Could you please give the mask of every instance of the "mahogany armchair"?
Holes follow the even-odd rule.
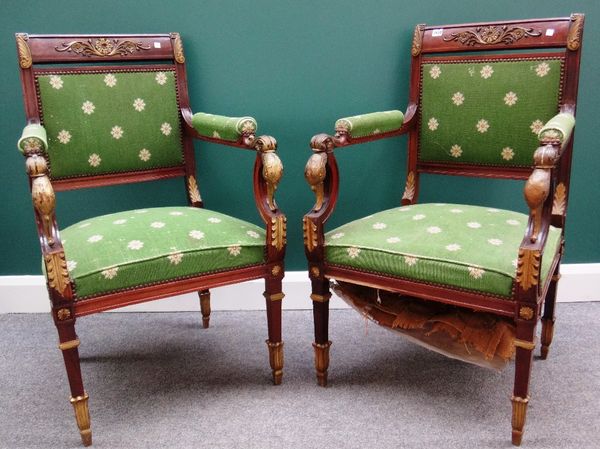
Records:
[[[532,354],[536,344],[536,327],[541,317],[541,358],[546,359],[553,336],[555,299],[564,239],[578,82],[584,15],[575,14],[562,18],[440,26],[417,25],[413,36],[409,104],[405,112],[389,111],[339,119],[335,124],[335,135],[319,134],[311,139],[313,154],[306,165],[305,176],[316,196],[316,205],[303,217],[304,242],[312,285],[315,337],[315,360],[318,383],[326,386],[329,361],[328,310],[331,279],[415,298],[505,317],[514,327],[515,378],[512,399],[512,443],[521,444],[528,402]],[[335,157],[340,148],[408,133],[408,168],[402,206],[383,211],[325,232],[325,224],[336,206],[340,177]],[[524,195],[530,214],[466,204],[417,204],[421,173],[525,180]]]
[[[25,156],[51,308],[68,377],[75,416],[84,446],[92,443],[87,394],[82,381],[75,323],[78,317],[146,301],[198,291],[204,328],[210,325],[210,288],[264,277],[268,324],[268,349],[274,384],[282,382],[283,344],[281,337],[281,313],[283,262],[286,243],[286,219],[273,198],[284,167],[276,154],[276,140],[269,136],[256,137],[256,121],[251,117],[227,117],[201,113],[193,114],[189,105],[184,52],[179,33],[148,35],[30,35],[18,33],[16,39],[27,121],[17,147]],[[204,209],[197,182],[193,138],[256,152],[253,176],[254,198],[265,228],[218,212]],[[55,218],[56,191],[175,178],[183,178],[188,206],[174,202],[173,206],[122,211],[89,219],[60,229]]]

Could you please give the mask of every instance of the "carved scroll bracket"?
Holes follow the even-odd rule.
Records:
[[[425,24],[417,24],[414,30],[412,46],[411,53],[413,57],[417,56],[421,53],[422,45],[423,31],[425,27]]]
[[[32,67],[32,57],[31,52],[29,46],[27,42],[29,38],[26,33],[17,33],[16,36],[17,45],[19,57],[19,63],[21,68],[26,69]]]
[[[182,41],[179,33],[171,33],[170,36],[173,41],[173,48],[174,58],[177,63],[182,64],[185,62],[185,58],[184,54]]]
[[[534,154],[534,169],[526,183],[524,191],[524,195],[527,203],[530,209],[530,216],[533,221],[533,229],[530,238],[531,242],[537,241],[542,224],[543,205],[549,193],[551,180],[551,171],[558,156],[557,148],[547,145],[537,149]]]
[[[568,34],[567,39],[567,48],[572,51],[578,50],[581,44],[581,38],[583,27],[584,15],[579,13],[571,14],[571,23]]]
[[[26,169],[31,181],[31,193],[34,207],[40,221],[43,234],[49,246],[53,246],[55,242],[53,234],[53,223],[55,207],[55,194],[48,175],[48,171],[46,159],[42,156],[29,150],[27,154],[31,154],[26,160]]]
[[[324,199],[324,182],[326,175],[327,153],[322,152],[311,155],[305,167],[305,177],[310,186],[312,191],[315,192],[316,200],[313,210],[316,211],[320,210],[323,205]]]
[[[258,137],[254,144],[255,148],[261,155],[263,167],[262,168],[262,176],[267,185],[267,202],[271,211],[275,211],[277,208],[274,198],[274,194],[283,175],[283,165],[280,159],[275,152],[277,148],[277,141],[271,136],[265,136],[267,135]]]

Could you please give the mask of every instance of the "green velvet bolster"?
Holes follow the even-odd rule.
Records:
[[[22,135],[18,142],[18,148],[23,154],[26,144],[31,144],[35,143],[36,145],[41,146],[42,151],[46,151],[48,146],[47,141],[47,136],[45,128],[39,124],[31,124],[26,126],[23,130]]]
[[[231,141],[237,141],[243,132],[254,133],[257,128],[257,123],[255,119],[251,117],[230,117],[210,114],[201,112],[193,115],[192,120],[193,126],[199,134],[208,137]]]
[[[539,133],[539,140],[558,138],[557,139],[562,143],[568,140],[575,125],[575,117],[569,113],[559,113],[547,122]]]
[[[399,129],[403,125],[404,116],[402,112],[397,110],[377,112],[343,118],[336,121],[335,126],[336,131],[340,130],[347,131],[351,136],[356,138],[383,133]]]

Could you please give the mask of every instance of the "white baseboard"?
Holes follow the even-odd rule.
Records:
[[[38,313],[49,312],[50,308],[43,276],[0,276],[0,313]],[[559,285],[557,301],[562,302],[600,301],[600,263],[590,263],[588,264],[563,264],[561,267],[562,277]],[[255,280],[239,284],[222,287],[211,290],[211,308],[216,311],[229,310],[265,310],[265,301],[262,295],[264,289],[264,280]],[[286,273],[283,283],[283,290],[286,296],[283,302],[284,309],[309,309],[313,307],[310,298],[310,284],[306,271],[293,271]],[[154,312],[195,311],[199,310],[198,296],[194,294],[186,294],[169,298],[126,307],[115,310],[121,312]],[[345,302],[333,295],[330,308],[348,308]]]

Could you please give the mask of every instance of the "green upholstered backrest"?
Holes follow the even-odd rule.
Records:
[[[120,69],[99,67],[92,71],[81,73],[68,70],[36,72],[36,82],[42,123],[46,128],[48,139],[48,155],[51,177],[59,179],[136,171],[181,166],[184,160],[175,71],[171,69],[156,69],[131,67]]]
[[[538,146],[537,134],[545,123],[558,112],[560,103],[563,60],[561,56],[540,58],[532,57],[498,59],[472,58],[427,58],[421,66],[420,119],[418,158],[421,163],[437,163],[468,164],[503,167],[531,167],[533,153]]]

